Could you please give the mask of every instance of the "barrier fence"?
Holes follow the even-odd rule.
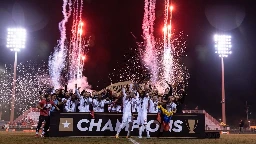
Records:
[[[122,121],[122,113],[95,113],[95,119],[91,119],[91,115],[88,113],[51,113],[50,132],[50,137],[57,137],[86,136],[90,137],[91,136],[115,136],[117,130]],[[191,113],[189,114],[178,114],[173,116],[170,123],[170,127],[169,131],[163,133],[163,137],[180,137],[201,138],[205,138],[205,115],[197,113]],[[159,122],[155,120],[156,118],[156,114],[148,114],[148,122],[147,126],[149,129],[151,137],[155,137],[158,136]],[[139,126],[137,123],[137,114],[134,114],[134,118],[131,135],[134,136],[138,136],[138,131]],[[119,135],[122,136],[126,136],[128,128],[128,124],[121,132]],[[146,131],[144,127],[143,135],[146,136]]]

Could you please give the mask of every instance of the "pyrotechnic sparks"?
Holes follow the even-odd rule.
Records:
[[[49,61],[50,74],[55,88],[59,88],[65,84],[68,84],[69,88],[74,88],[73,83],[77,84],[83,88],[88,88],[87,82],[82,81],[87,79],[81,75],[84,67],[84,63],[85,59],[84,58],[87,51],[88,43],[82,36],[83,32],[84,23],[82,20],[83,0],[77,0],[72,2],[72,0],[63,0],[63,12],[64,18],[59,24],[59,28],[61,33],[61,37],[59,43],[54,52],[52,56],[50,56]],[[68,21],[68,19],[72,14],[72,24],[71,35],[68,43],[68,39],[66,36],[67,31],[65,25]],[[66,70],[64,74],[66,78],[66,82],[61,82],[61,79],[65,79],[61,75],[65,66]],[[69,12],[67,12],[67,3],[68,5]],[[65,60],[67,56],[67,61]]]
[[[113,73],[109,74],[109,76],[111,83],[114,83],[122,81],[138,81],[140,80],[148,74],[146,67],[141,64],[140,55],[140,49],[135,48],[131,48],[129,54],[124,55],[125,58],[124,63],[117,63],[116,67],[113,69]]]
[[[49,78],[47,65],[44,63],[37,64],[30,61],[26,61],[28,62],[18,64],[17,67],[17,77],[16,88],[15,107],[15,111],[18,116],[31,107],[35,107],[37,103],[39,100],[39,91],[44,89],[48,87],[50,84],[50,78]],[[4,112],[9,112],[10,106],[10,99],[12,95],[13,68],[12,64],[7,66],[6,65],[4,71],[0,73],[0,107],[3,113]]]
[[[49,70],[52,81],[55,88],[59,88],[61,86],[60,81],[61,73],[64,67],[65,67],[65,62],[64,64],[67,54],[67,46],[65,45],[66,37],[66,26],[65,26],[71,14],[72,10],[71,5],[72,7],[72,1],[70,0],[63,0],[63,7],[62,5],[63,11],[62,11],[64,18],[59,24],[59,28],[61,36],[57,46],[56,45],[55,50],[52,56],[49,57]],[[67,4],[69,6],[69,10],[67,13]]]
[[[145,0],[144,11],[144,15],[142,27],[143,31],[144,45],[145,51],[142,56],[142,58],[144,65],[149,69],[151,76],[152,74],[151,80],[154,84],[157,80],[159,71],[158,67],[159,67],[158,65],[155,48],[154,28],[155,14],[155,10],[156,0]]]
[[[118,66],[113,69],[113,74],[112,72],[109,76],[111,83],[113,83],[121,81],[138,81],[140,80],[148,74],[150,73],[143,64],[140,59],[144,52],[144,50],[140,47],[144,47],[142,43],[137,43],[139,48],[130,49],[129,54],[123,56],[126,58],[123,63],[119,63],[116,65]],[[186,35],[182,32],[173,32],[172,35],[172,41],[171,41],[173,52],[173,63],[172,68],[174,80],[173,87],[173,91],[174,95],[180,95],[180,89],[181,89],[188,85],[188,83],[189,75],[188,70],[183,62],[183,58],[187,56],[185,55],[186,45],[186,39],[187,35]],[[164,43],[163,43],[162,39],[160,39],[156,41],[155,46],[156,57],[158,58],[157,61],[159,64],[159,76],[158,80],[155,84],[160,94],[162,94],[167,86],[163,78],[164,78],[164,68],[161,64],[163,60],[162,58],[164,54],[163,47]]]
[[[171,38],[172,31],[171,33],[172,25],[171,27],[172,14],[172,10],[173,9],[169,8],[169,0],[165,0],[165,12],[164,23],[163,34],[163,48],[164,50],[162,63],[163,67],[163,80],[164,80],[170,83],[173,83],[173,69],[172,71],[173,63],[173,52],[171,40],[172,36]],[[169,24],[168,23],[168,19],[170,19]],[[169,15],[169,11],[170,13],[170,18]]]
[[[173,88],[173,95],[180,95],[180,89],[184,89],[188,85],[189,73],[182,60],[185,55],[186,43],[186,35],[182,32],[173,32],[171,24],[173,6],[170,6],[169,0],[165,0],[164,19],[163,39],[156,40],[153,33],[154,33],[155,7],[156,0],[145,0],[144,15],[143,23],[142,25],[144,42],[138,43],[138,49],[132,49],[131,54],[127,56],[125,55],[126,58],[125,63],[121,63],[118,67],[114,69],[114,73],[109,75],[111,81],[126,81],[128,80],[133,81],[137,81],[144,77],[145,75],[150,74],[151,76],[150,83],[156,86],[160,94],[163,94],[164,90],[168,86],[166,82],[172,84]],[[137,53],[131,56],[133,52]]]
[[[69,54],[69,61],[70,65],[68,67],[69,76],[69,80],[78,79],[82,78],[83,62],[81,59],[82,59],[83,54],[83,50],[85,49],[82,38],[84,22],[83,24],[82,19],[82,6],[83,2],[82,0],[80,4],[78,0],[75,5],[74,3],[73,9],[74,9],[73,17],[72,34],[70,39]]]
[[[84,89],[89,89],[90,87],[85,76],[84,78],[82,74],[84,67],[84,65],[86,54],[88,51],[88,47],[89,39],[88,41],[84,38],[82,37],[84,33],[83,29],[85,24],[82,20],[83,0],[79,0],[74,3],[72,10],[73,9],[74,10],[72,18],[73,19],[72,30],[72,34],[70,38],[70,43],[68,53],[68,67],[67,65],[68,73],[68,88],[74,89],[75,83],[79,86]]]
[[[143,54],[142,60],[144,65],[150,70],[151,75],[151,81],[157,88],[160,93],[167,87],[166,82],[172,84],[174,88],[174,95],[178,86],[183,88],[187,84],[187,80],[189,77],[188,71],[182,62],[182,55],[184,54],[186,46],[185,45],[185,38],[182,32],[176,34],[172,32],[172,17],[173,5],[170,6],[171,2],[170,0],[165,0],[164,17],[163,39],[161,40],[155,41],[154,34],[153,36],[154,31],[153,26],[154,26],[155,14],[154,9],[155,11],[155,4],[156,4],[154,0],[145,0],[144,17],[142,26],[143,30],[143,36],[145,44],[141,48],[140,50]],[[145,52],[143,51],[145,48]]]
[[[172,35],[171,43],[172,47],[172,60],[171,58],[172,65],[171,69],[172,73],[171,78],[173,86],[173,89],[174,95],[180,95],[179,91],[180,89],[184,89],[188,84],[189,75],[188,70],[183,62],[183,58],[187,56],[185,53],[186,47],[186,41],[187,35],[186,35],[182,32],[173,32]],[[164,71],[166,68],[167,67],[162,67],[163,71],[161,74],[163,78],[166,78],[164,74],[165,74]],[[164,53],[163,54],[164,56]]]

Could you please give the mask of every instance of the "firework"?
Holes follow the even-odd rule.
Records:
[[[175,30],[172,34],[171,45],[171,60],[169,63],[171,66],[171,72],[169,76],[171,80],[171,82],[173,86],[173,91],[174,95],[180,95],[179,90],[180,89],[185,88],[188,84],[189,75],[188,70],[183,62],[184,57],[188,56],[185,54],[186,46],[186,41],[187,35],[186,35],[182,32],[175,32]],[[162,66],[160,71],[160,82],[159,80],[160,86],[160,91],[164,91],[164,89],[166,86],[165,80],[166,82],[166,67],[164,66]],[[162,57],[164,57],[166,51],[164,51],[160,50],[161,56]],[[160,48],[164,45],[163,41],[162,44],[160,41],[159,45],[156,46]],[[160,63],[164,63],[165,59],[160,59]]]
[[[165,0],[165,12],[164,18],[163,39],[163,50],[164,48],[162,64],[163,68],[163,75],[162,79],[165,81],[170,82],[168,83],[173,83],[173,68],[172,70],[173,64],[173,53],[171,39],[171,25],[172,15],[172,11],[173,10],[169,11],[169,0]],[[169,24],[168,23],[168,19],[170,19]],[[170,11],[170,15],[169,17],[169,13]]]
[[[114,67],[113,71],[109,76],[111,83],[114,83],[122,81],[139,81],[149,73],[146,68],[142,63],[141,65],[141,58],[140,60],[141,54],[141,52],[139,48],[131,48],[129,54],[125,55],[124,56],[125,60],[122,60],[126,63],[117,63],[115,69]],[[143,45],[142,43],[138,43],[138,45]]]
[[[87,79],[85,76],[84,78],[82,74],[84,67],[84,63],[86,55],[88,51],[88,47],[89,39],[87,42],[86,38],[83,38],[83,29],[85,24],[82,20],[83,0],[79,0],[75,1],[72,8],[73,9],[73,13],[72,20],[73,18],[72,27],[72,31],[71,29],[72,34],[70,38],[68,53],[68,62],[67,69],[68,77],[67,75],[68,83],[68,88],[73,89],[74,89],[75,84],[76,84],[83,89],[87,89],[86,90],[90,89],[90,85],[88,84]]]
[[[144,43],[138,43],[138,48],[131,48],[129,54],[130,55],[124,55],[125,59],[125,63],[117,63],[116,66],[113,70],[113,71],[109,76],[111,83],[113,83],[121,81],[137,81],[141,79],[151,72],[147,70],[147,69],[145,65],[141,62],[141,55],[142,57],[144,50],[140,47],[143,47]],[[173,63],[172,68],[173,73],[172,77],[173,81],[173,91],[174,95],[180,95],[179,90],[179,89],[183,88],[188,85],[188,83],[189,75],[188,70],[183,62],[184,57],[188,56],[185,54],[186,46],[186,41],[187,35],[186,35],[182,32],[175,32],[175,30],[172,34],[172,39],[171,43],[172,43],[173,54],[172,63]],[[156,39],[155,50],[157,59],[158,57],[157,61],[159,65],[158,81],[154,84],[157,88],[159,92],[159,93],[163,93],[165,88],[167,87],[167,85],[164,79],[164,68],[166,67],[161,67],[161,63],[163,63],[163,57],[164,53],[163,48],[164,43],[163,43],[162,39],[158,39],[157,41]]]
[[[67,53],[67,46],[65,45],[66,37],[66,26],[65,26],[71,14],[72,10],[71,5],[72,7],[72,1],[70,0],[63,0],[63,7],[62,5],[63,11],[62,11],[64,18],[59,24],[59,28],[61,36],[57,46],[55,48],[54,52],[49,58],[49,70],[52,81],[55,88],[59,88],[61,86],[60,81],[61,77],[60,79],[61,73],[62,71],[65,66],[65,61]],[[67,13],[67,4],[69,6],[69,10]]]
[[[89,86],[87,82],[83,81],[88,79],[82,76],[84,65],[85,55],[87,51],[88,43],[82,36],[84,23],[83,24],[82,20],[83,0],[74,0],[76,1],[68,0],[63,0],[63,11],[64,18],[59,24],[59,28],[61,33],[61,37],[57,45],[53,54],[49,58],[49,68],[52,81],[54,88],[58,88],[64,85],[64,84],[68,84],[68,87],[74,89],[73,82],[85,89]],[[66,35],[67,31],[65,25],[68,21],[72,14],[72,24],[71,35],[68,39]],[[67,13],[67,5],[69,10]]]
[[[124,63],[119,64],[113,71],[109,76],[111,83],[114,81],[137,81],[149,73],[151,76],[151,84],[155,85],[159,92],[163,93],[168,85],[167,85],[166,81],[173,85],[173,95],[180,95],[180,89],[185,88],[188,84],[189,75],[188,70],[185,66],[182,60],[185,55],[186,43],[186,35],[182,32],[178,32],[172,31],[171,27],[172,13],[173,7],[169,5],[169,0],[165,0],[164,19],[163,40],[162,38],[156,39],[153,34],[154,32],[155,8],[156,0],[145,0],[144,13],[143,23],[142,25],[144,42],[137,42],[139,48],[131,49],[130,55],[123,55],[127,58]]]
[[[39,99],[39,91],[41,91],[51,85],[47,66],[45,62],[39,63],[41,64],[34,63],[31,61],[26,61],[28,62],[18,64],[17,67],[17,75],[16,88],[15,107],[15,111],[18,116],[31,107],[35,107]],[[4,71],[0,73],[0,106],[2,111],[5,112],[9,112],[10,106],[10,99],[12,95],[13,67],[12,65],[5,65],[5,67]]]
[[[70,65],[68,67],[69,76],[68,79],[73,81],[75,79],[81,79],[82,77],[83,63],[84,65],[82,58],[85,48],[85,44],[82,42],[84,42],[82,38],[84,22],[83,24],[82,19],[82,6],[83,2],[82,0],[80,1],[76,1],[76,2],[73,6],[74,11],[73,14],[73,15],[72,34],[70,39],[69,54],[69,61]]]
[[[164,92],[164,90],[167,86],[166,82],[167,82],[173,85],[175,95],[178,94],[178,89],[183,88],[187,85],[187,80],[189,77],[188,71],[182,61],[183,56],[186,48],[186,43],[185,36],[182,32],[178,33],[176,32],[172,32],[172,16],[173,6],[170,6],[171,2],[170,0],[165,0],[164,17],[163,39],[154,40],[153,31],[153,22],[155,19],[154,15],[155,15],[154,11],[155,7],[155,0],[145,0],[144,16],[142,28],[143,28],[143,34],[145,43],[146,44],[142,46],[140,51],[145,51],[142,60],[147,67],[150,66],[149,69],[152,76],[151,81],[157,88],[160,93]],[[152,19],[148,19],[149,16]]]
[[[152,76],[151,80],[154,84],[157,80],[158,76],[158,65],[155,48],[155,40],[153,32],[154,32],[155,11],[156,0],[145,0],[144,11],[144,15],[142,27],[143,31],[144,45],[144,51],[145,51],[142,56],[142,61],[143,63],[147,68]]]

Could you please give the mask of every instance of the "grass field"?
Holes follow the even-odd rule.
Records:
[[[36,138],[34,137],[34,133],[14,132],[0,132],[0,144],[54,144],[132,144],[132,143],[129,139],[123,138],[116,139],[114,138]],[[158,138],[145,139],[131,138],[134,140],[138,143],[141,144],[256,144],[256,135],[252,134],[231,134],[229,135],[221,135],[221,139],[156,139]]]

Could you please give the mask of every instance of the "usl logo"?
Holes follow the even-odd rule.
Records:
[[[59,127],[59,131],[73,131],[73,118],[60,118]]]

